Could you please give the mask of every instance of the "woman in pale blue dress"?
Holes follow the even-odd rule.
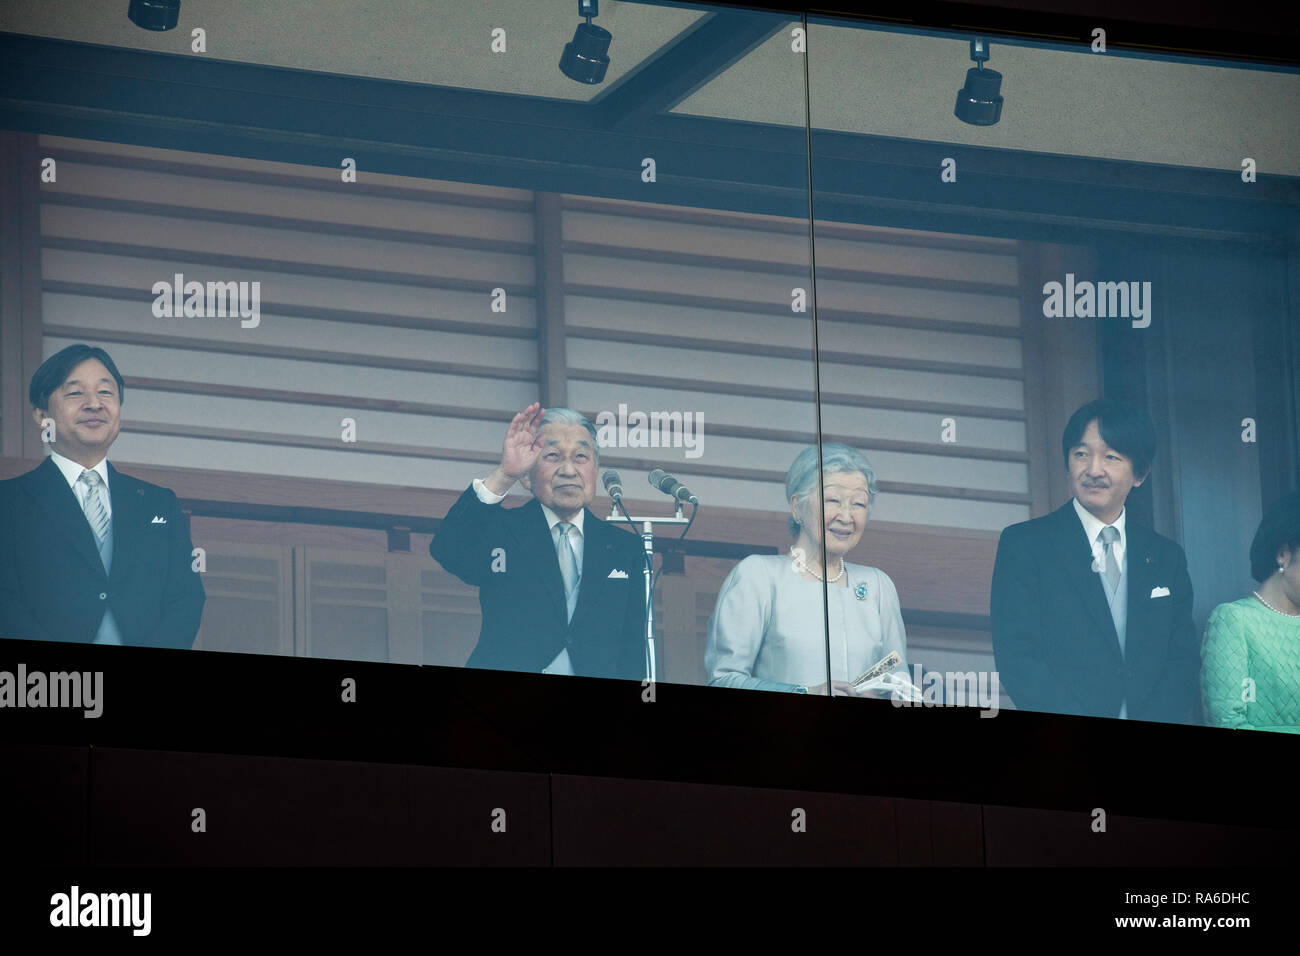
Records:
[[[907,684],[906,643],[898,596],[888,575],[874,567],[849,563],[843,559],[860,541],[877,491],[875,472],[863,454],[842,443],[823,444],[821,472],[815,445],[798,454],[786,477],[786,496],[791,516],[788,524],[793,541],[789,555],[751,555],[740,562],[725,579],[708,625],[705,665],[710,685],[821,694],[827,691],[828,636],[823,594],[829,607],[829,644],[831,689],[836,695],[890,696],[889,688],[866,691],[852,688],[850,682],[894,650],[904,659],[891,672]],[[819,514],[818,481],[824,476],[824,511]],[[829,574],[822,566],[823,539]]]

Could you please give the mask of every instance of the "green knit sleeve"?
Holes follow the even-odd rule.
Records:
[[[1249,675],[1246,625],[1240,612],[1230,604],[1222,604],[1215,608],[1208,621],[1202,645],[1201,686],[1206,724],[1212,726],[1241,729],[1256,729],[1247,719],[1246,686],[1244,682]]]

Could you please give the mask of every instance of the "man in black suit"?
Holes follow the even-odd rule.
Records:
[[[1078,409],[1064,429],[1062,448],[1073,495],[1071,501],[1051,514],[1006,528],[999,541],[991,594],[992,637],[999,679],[1020,710],[1192,723],[1199,663],[1199,645],[1191,618],[1192,590],[1184,553],[1177,543],[1125,520],[1125,500],[1148,476],[1155,451],[1154,428],[1145,412],[1127,403],[1100,399]]]
[[[0,483],[0,638],[190,648],[197,633],[206,596],[198,573],[192,571],[192,546],[185,518],[172,491],[119,473],[105,458],[119,431],[124,381],[105,350],[78,343],[49,357],[34,374],[29,391],[35,421],[45,437],[51,453],[41,465],[21,476]]]
[[[451,508],[430,545],[431,554],[445,569],[478,588],[482,619],[479,641],[466,666],[496,669],[640,680],[646,676],[643,549],[635,536],[605,523],[585,506],[594,498],[598,452],[595,429],[587,419],[570,409],[543,409],[535,402],[511,419],[500,464],[484,479],[476,479]],[[533,493],[533,500],[520,508],[504,509],[499,504],[517,480]]]

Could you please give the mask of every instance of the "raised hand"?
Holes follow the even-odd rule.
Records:
[[[538,402],[534,402],[512,418],[504,440],[501,462],[484,482],[496,494],[505,494],[514,483],[529,473],[540,454],[542,439],[538,426],[546,410]]]

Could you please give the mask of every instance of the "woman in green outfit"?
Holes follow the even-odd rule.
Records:
[[[1294,492],[1277,501],[1265,515],[1255,535],[1250,551],[1252,575],[1261,585],[1248,597],[1216,607],[1209,618],[1202,648],[1201,684],[1206,723],[1212,726],[1300,733],[1300,492]]]

